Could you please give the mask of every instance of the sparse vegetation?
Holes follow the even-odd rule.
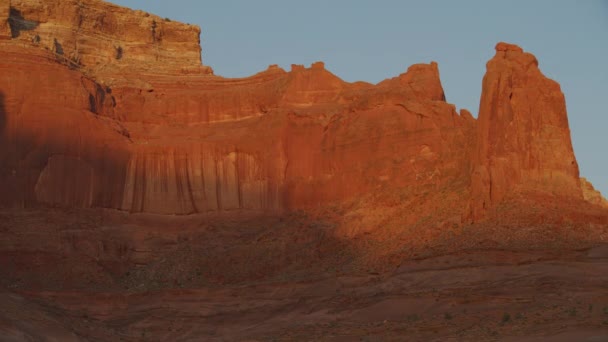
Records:
[[[163,19],[167,22],[171,22],[171,19],[167,17],[166,17]]]
[[[156,31],[157,27],[157,23],[155,19],[154,21],[153,19],[151,27],[152,38],[153,42],[156,42],[157,40]]]
[[[74,66],[80,66],[81,62],[81,58],[77,55],[74,55],[70,57],[70,64]]]
[[[503,325],[507,323],[511,320],[511,317],[509,313],[504,313],[502,317],[501,324],[503,324]]]
[[[53,40],[53,42],[54,52],[58,55],[64,55],[64,52],[63,47],[55,37]]]
[[[444,319],[447,320],[452,320],[453,316],[450,314],[449,313],[445,313],[444,315]]]
[[[415,322],[420,320],[420,316],[417,314],[411,314],[407,316],[407,320],[411,322]]]

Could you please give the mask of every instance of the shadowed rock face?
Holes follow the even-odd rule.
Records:
[[[412,65],[403,75],[372,85],[364,82],[348,83],[331,74],[320,61],[309,68],[295,64],[289,73],[275,66],[243,80],[212,76],[200,63],[199,29],[98,1],[55,1],[11,0],[9,13],[17,11],[24,21],[40,23],[11,40],[2,42],[0,88],[4,95],[3,154],[0,182],[10,191],[2,192],[0,199],[3,204],[32,206],[40,203],[84,207],[106,207],[133,212],[184,214],[241,209],[282,210],[317,206],[388,188],[429,189],[439,192],[458,184],[464,215],[476,221],[511,191],[528,190],[582,198],[577,165],[572,149],[563,95],[558,84],[542,76],[535,58],[514,45],[500,43],[485,75],[478,122],[465,109],[457,113],[454,105],[446,103],[436,63]],[[63,54],[78,57],[66,63],[49,44],[54,41],[62,45]],[[119,44],[122,49],[118,59],[113,44]],[[181,76],[181,67],[188,69],[189,76]]]
[[[289,73],[274,67],[250,78],[233,80],[203,75],[192,77],[149,75],[142,81],[124,74],[101,79],[110,86],[100,86],[76,70],[69,70],[49,59],[37,47],[23,48],[7,44],[0,82],[6,95],[7,123],[4,133],[16,154],[6,156],[6,181],[16,190],[4,194],[4,202],[32,205],[38,202],[72,206],[100,206],[135,212],[178,214],[239,209],[278,210],[311,206],[348,198],[388,184],[417,187],[431,185],[439,188],[455,180],[465,183],[469,163],[470,138],[476,122],[470,118],[458,116],[453,105],[445,103],[436,64],[414,66],[405,74],[377,85],[344,82],[329,72],[319,62],[310,68],[296,67]],[[20,86],[8,87],[17,78]],[[37,97],[26,96],[33,92],[41,95]]]

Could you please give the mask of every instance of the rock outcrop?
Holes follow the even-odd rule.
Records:
[[[8,18],[12,39],[0,41],[0,168],[1,204],[31,206],[43,203],[66,206],[112,208],[132,212],[179,214],[245,209],[274,211],[318,206],[392,188],[406,188],[412,191],[455,191],[462,204],[470,202],[467,216],[477,221],[511,191],[528,190],[583,199],[570,137],[564,99],[558,84],[542,75],[533,56],[512,45],[500,43],[484,78],[479,120],[446,102],[436,63],[412,65],[404,74],[373,85],[363,82],[348,83],[329,72],[321,61],[308,68],[294,64],[289,72],[275,66],[248,78],[228,79],[211,75],[200,63],[199,29],[95,0],[11,0]],[[68,57],[69,63],[57,55]]]
[[[457,115],[454,107],[444,101],[436,65],[417,66],[400,77],[377,85],[345,83],[317,63],[312,68],[296,67],[290,72],[274,69],[247,79],[233,80],[207,76],[189,77],[187,86],[175,87],[186,79],[150,75],[145,81],[151,88],[138,89],[131,83],[118,84],[110,89],[95,83],[78,72],[46,59],[43,53],[36,59],[37,49],[6,48],[0,81],[5,100],[5,124],[3,135],[8,150],[16,152],[4,156],[3,182],[10,191],[3,194],[4,203],[32,205],[38,202],[79,207],[101,206],[135,212],[182,214],[222,210],[247,209],[279,210],[317,205],[343,199],[391,184],[401,186],[443,186],[452,180],[467,177],[469,138],[476,122]],[[419,79],[433,85],[434,90],[425,97],[413,84]],[[61,82],[62,87],[55,90],[50,82]],[[7,86],[15,79],[21,80],[17,87]],[[27,97],[26,92],[37,92],[40,97]],[[23,53],[31,56],[27,63],[22,60]]]
[[[584,177],[581,180],[581,186],[584,199],[589,202],[600,206],[608,208],[608,202],[599,191],[595,189],[593,185]]]
[[[487,71],[484,77],[479,111],[477,144],[474,155],[472,174],[472,193],[471,212],[473,219],[482,217],[485,210],[500,202],[508,192],[516,191],[518,188],[559,194],[575,198],[582,198],[578,167],[572,147],[564,96],[558,83],[545,77],[538,68],[538,62],[532,54],[524,52],[519,46],[499,42],[496,47],[496,55],[487,64]]]
[[[4,7],[9,7],[10,36],[14,39],[34,44],[53,52],[58,60],[72,66],[99,73],[117,68],[122,69],[134,69],[144,71],[150,69],[155,69],[172,73],[201,71],[201,51],[199,42],[200,28],[194,25],[184,24],[139,11],[135,11],[98,0],[4,0],[0,14],[0,18],[4,17]],[[4,35],[5,31],[2,19],[0,19],[0,35]]]
[[[37,202],[81,206],[119,207],[123,198],[115,198],[122,193],[128,157],[127,148],[128,139],[120,129],[120,123],[108,120],[91,110],[103,113],[101,105],[111,108],[111,96],[104,91],[89,93],[95,83],[76,70],[72,70],[48,57],[45,52],[35,48],[24,48],[17,45],[4,44],[0,48],[3,57],[0,66],[0,142],[2,147],[0,154],[0,186],[3,190],[0,196],[0,202],[11,205],[27,206]]]
[[[2,0],[0,3],[0,39],[11,39],[11,30],[9,22],[10,14],[10,1]]]

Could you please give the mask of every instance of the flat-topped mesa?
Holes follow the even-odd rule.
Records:
[[[496,47],[496,54],[487,64],[487,71],[483,80],[478,122],[477,147],[473,157],[471,213],[473,219],[481,218],[486,210],[501,201],[508,192],[519,190],[538,191],[582,199],[578,167],[572,147],[564,96],[558,83],[545,77],[538,68],[538,62],[532,54],[524,52],[519,46],[499,42]]]
[[[188,73],[210,72],[208,68],[203,68],[201,63],[200,30],[198,26],[174,22],[141,11],[137,11],[96,0],[4,0],[0,9],[0,36],[3,36],[3,22],[4,4],[8,2],[10,9],[10,36],[14,39],[25,41],[55,53],[58,58],[73,66],[83,67],[94,72],[117,68],[133,70],[144,69],[155,72]]]

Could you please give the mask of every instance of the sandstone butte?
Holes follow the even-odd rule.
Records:
[[[344,82],[318,62],[309,67],[293,64],[289,72],[275,66],[245,79],[228,79],[214,75],[211,68],[201,63],[200,28],[95,0],[3,0],[0,6],[1,67],[0,80],[0,203],[5,206],[32,207],[43,205],[110,208],[133,213],[186,214],[234,210],[281,211],[317,207],[392,188],[431,189],[436,192],[458,185],[462,223],[482,220],[486,213],[512,194],[533,193],[571,200],[586,200],[595,205],[607,205],[587,181],[581,182],[571,142],[564,97],[559,84],[542,75],[535,57],[512,44],[497,43],[495,56],[488,62],[483,84],[478,119],[446,102],[437,63],[411,65],[405,73],[377,84]]]
[[[607,324],[606,270],[608,230],[608,203],[585,178],[581,178],[572,146],[564,96],[558,83],[542,75],[535,57],[515,45],[498,43],[483,80],[478,118],[446,102],[437,63],[411,65],[405,73],[377,84],[344,82],[318,62],[308,67],[293,64],[288,72],[275,65],[248,78],[222,78],[201,62],[200,28],[95,0],[0,0],[0,308],[0,335],[17,340],[147,340],[308,340],[338,335],[354,341],[365,334],[383,340],[402,340],[405,333],[413,340],[496,340],[498,336],[512,336],[561,334],[562,340],[577,340]]]

